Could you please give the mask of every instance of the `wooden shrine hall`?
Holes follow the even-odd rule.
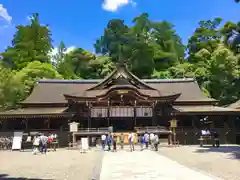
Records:
[[[240,133],[239,121],[238,117],[240,113],[239,109],[216,106],[217,101],[205,96],[199,87],[195,79],[191,78],[177,79],[140,79],[130,72],[125,65],[120,65],[103,80],[39,80],[36,84],[32,92],[27,99],[21,102],[21,108],[0,113],[0,125],[1,133],[7,132],[18,131],[33,132],[31,131],[50,132],[56,132],[63,141],[67,141],[70,122],[79,122],[79,135],[98,136],[102,134],[104,129],[112,125],[115,132],[144,131],[155,131],[161,134],[168,133],[171,129],[169,121],[177,119],[176,130],[176,138],[183,144],[196,144],[199,136],[200,130],[206,128],[206,126],[219,132],[221,141],[235,143],[237,135]],[[208,119],[208,125],[202,123],[203,119]]]

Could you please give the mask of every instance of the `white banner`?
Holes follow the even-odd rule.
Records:
[[[81,138],[81,142],[82,148],[80,149],[84,150],[88,150],[89,149],[88,138]]]
[[[14,132],[14,135],[12,145],[12,150],[20,150],[21,149],[22,141],[23,132]]]

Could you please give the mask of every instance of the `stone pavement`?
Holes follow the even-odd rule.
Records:
[[[211,177],[181,165],[174,161],[164,156],[153,151],[147,150],[142,151],[137,151],[131,152],[127,151],[109,152],[105,152],[103,159],[101,172],[100,176],[100,180],[192,180],[190,179],[199,180],[221,180],[215,177]]]

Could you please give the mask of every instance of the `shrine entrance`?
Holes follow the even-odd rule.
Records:
[[[130,117],[131,118],[127,117],[113,117],[115,118],[110,118],[110,124],[113,126],[114,132],[128,132],[134,130],[134,119]]]
[[[110,125],[114,126],[113,127],[115,132],[119,132],[130,131],[134,129],[134,107],[128,106],[119,106],[115,107],[113,106],[109,109],[109,113]]]

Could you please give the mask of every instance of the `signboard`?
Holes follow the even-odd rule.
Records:
[[[79,123],[75,122],[71,122],[73,123],[69,123],[69,126],[70,132],[78,132],[78,127]]]
[[[118,92],[117,90],[118,94],[127,94],[128,92],[128,90],[118,90]]]
[[[14,132],[14,134],[12,146],[12,150],[20,150],[21,149],[22,141],[23,132]]]
[[[170,127],[172,128],[176,128],[177,126],[177,121],[178,120],[174,119],[170,121]]]
[[[82,148],[80,148],[84,151],[89,149],[88,138],[81,138],[81,142]]]

